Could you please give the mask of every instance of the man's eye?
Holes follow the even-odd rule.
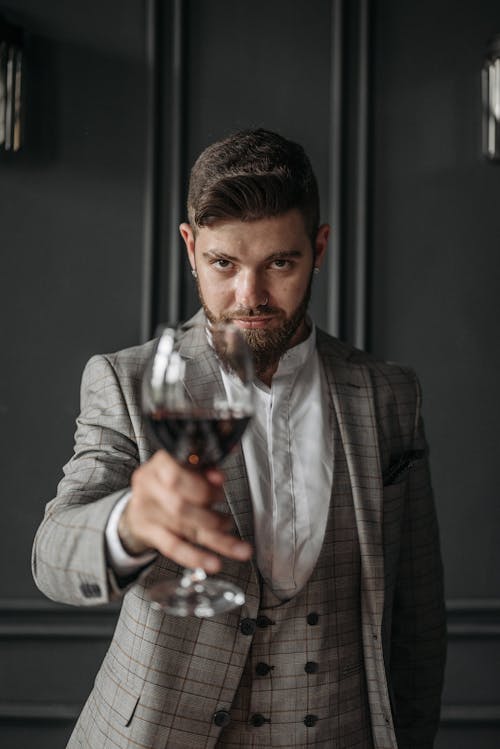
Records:
[[[212,264],[215,268],[223,270],[229,269],[232,265],[230,261],[226,259],[220,258],[212,261]]]
[[[291,267],[291,261],[287,259],[277,259],[273,261],[272,266],[278,269],[287,269]]]

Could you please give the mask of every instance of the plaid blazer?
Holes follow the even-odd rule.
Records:
[[[153,344],[149,343],[110,355],[93,357],[84,370],[74,455],[65,467],[56,498],[48,504],[33,547],[33,573],[38,587],[51,599],[74,605],[97,605],[124,596],[115,634],[69,744],[71,748],[124,747],[215,747],[221,730],[212,719],[221,706],[232,705],[253,638],[241,636],[240,621],[257,618],[260,600],[259,574],[253,561],[245,563],[225,561],[224,576],[244,588],[247,601],[242,610],[203,620],[172,618],[151,608],[146,587],[159,578],[178,576],[179,566],[160,556],[141,578],[118,583],[107,563],[104,535],[110,512],[129,484],[133,470],[152,455],[153,448],[146,434],[140,406],[140,378]],[[361,557],[361,600],[363,648],[374,749],[431,749],[438,724],[445,654],[445,621],[439,540],[421,417],[421,394],[412,370],[378,361],[318,330],[317,344],[336,415],[350,476]],[[242,451],[237,449],[224,463],[227,510],[232,513],[241,537],[253,542],[252,510]],[[187,324],[182,353],[187,358],[186,385],[196,395],[202,394],[208,380],[221,382],[217,361],[205,338]]]

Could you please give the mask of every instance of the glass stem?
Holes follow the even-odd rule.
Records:
[[[186,567],[183,571],[182,577],[180,581],[180,585],[184,588],[189,586],[194,583],[204,581],[207,577],[207,576],[204,570],[200,568],[190,569]]]

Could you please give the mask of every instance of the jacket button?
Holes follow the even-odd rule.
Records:
[[[306,663],[304,669],[306,673],[310,674],[314,674],[318,672],[319,667],[318,663],[311,661]]]
[[[216,726],[220,727],[224,727],[228,726],[231,720],[230,713],[225,710],[219,710],[214,714],[213,718],[213,722]]]
[[[240,630],[243,635],[249,636],[254,634],[256,629],[256,621],[250,618],[244,618],[240,623]]]
[[[253,714],[250,718],[250,724],[255,727],[260,727],[265,724],[263,723],[270,722],[261,714]]]
[[[101,587],[96,583],[83,582],[80,586],[80,590],[85,598],[96,598],[101,596]]]
[[[312,612],[307,615],[307,623],[312,626],[317,625],[319,620],[319,616],[317,612]]]
[[[318,718],[316,715],[310,714],[306,715],[303,722],[306,727],[313,727],[317,722]]]
[[[271,671],[273,667],[268,664],[263,662],[258,662],[255,669],[257,675],[261,676],[265,676]]]
[[[256,623],[259,628],[266,628],[266,627],[274,624],[274,622],[266,616],[264,615],[259,615],[257,618]]]

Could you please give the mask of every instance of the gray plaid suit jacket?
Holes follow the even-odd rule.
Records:
[[[224,575],[244,588],[247,600],[243,610],[207,620],[173,618],[151,609],[146,587],[157,579],[179,575],[178,566],[161,556],[138,580],[117,581],[106,560],[105,529],[112,508],[128,487],[132,471],[151,456],[153,448],[145,432],[140,405],[140,380],[144,364],[152,349],[152,342],[111,355],[92,357],[83,375],[74,457],[66,464],[56,498],[49,503],[33,547],[33,573],[38,586],[51,599],[79,606],[102,604],[124,596],[114,637],[70,741],[70,747],[215,747],[220,731],[211,718],[221,705],[230,706],[239,684],[252,639],[239,635],[239,619],[257,617],[259,606],[259,575],[254,563],[225,562]],[[374,745],[375,749],[430,749],[437,729],[445,654],[445,622],[439,540],[420,411],[421,399],[418,383],[411,370],[376,360],[318,331],[318,345],[348,465],[361,553],[361,604],[364,659]],[[241,537],[253,542],[253,519],[242,451],[237,449],[225,462],[227,510],[233,513]],[[205,339],[188,326],[183,351],[187,360],[186,384],[194,392],[202,394],[208,380],[221,382],[216,360]]]

